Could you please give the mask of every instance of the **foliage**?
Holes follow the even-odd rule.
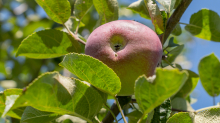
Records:
[[[91,122],[99,122],[107,118],[111,117],[111,113],[117,116],[120,110],[122,116],[127,116],[129,123],[143,122],[154,123],[170,123],[211,122],[220,122],[219,107],[210,107],[194,111],[190,105],[190,94],[195,88],[200,78],[203,87],[210,96],[214,97],[220,95],[220,86],[219,82],[220,64],[219,60],[214,53],[204,57],[200,62],[198,67],[199,75],[192,71],[184,69],[179,65],[175,63],[176,58],[186,49],[185,45],[178,42],[176,38],[186,31],[196,37],[207,40],[216,42],[220,42],[220,19],[217,13],[208,9],[202,9],[192,15],[188,24],[179,22],[178,18],[180,18],[192,0],[139,0],[129,5],[124,5],[116,0],[46,0],[24,1],[0,0],[0,20],[0,84],[3,91],[0,94],[0,106],[1,122],[41,123],[52,122],[50,123]],[[96,59],[84,54],[84,51],[87,37],[96,27],[109,22],[120,19],[122,11],[124,7],[133,15],[137,14],[146,19],[150,20],[163,45],[163,59],[156,70],[155,76],[149,77],[140,74],[135,83],[135,92],[133,96],[123,98],[116,95],[121,89],[120,79],[114,71],[102,62]],[[108,103],[114,98],[118,107],[108,108]],[[43,10],[48,15],[44,15],[39,10]],[[3,86],[3,82],[12,83]],[[183,31],[181,24],[185,26],[185,30]],[[169,36],[168,41],[166,36],[167,32]],[[110,114],[106,112],[112,110]],[[171,65],[172,69],[168,69]]]

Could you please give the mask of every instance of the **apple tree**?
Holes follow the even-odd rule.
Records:
[[[117,122],[132,123],[181,123],[204,122],[220,122],[219,119],[220,110],[219,106],[206,107],[195,111],[190,104],[191,100],[190,95],[200,80],[206,92],[214,98],[220,94],[220,79],[219,75],[220,71],[220,62],[214,53],[202,58],[198,67],[198,74],[188,69],[183,69],[181,65],[175,63],[176,58],[186,49],[176,38],[186,31],[196,37],[210,41],[220,42],[220,22],[219,15],[214,11],[207,9],[202,9],[191,15],[189,23],[181,23],[180,20],[184,12],[186,11],[192,0],[138,0],[127,6],[119,4],[120,0],[43,0],[28,1],[20,0],[15,1],[7,0],[0,0],[0,12],[2,13],[0,21],[0,79],[3,78],[1,82],[2,91],[0,94],[0,106],[1,122],[41,123],[70,123],[74,122],[105,123]],[[152,29],[141,23],[134,20],[119,20],[124,11],[129,11],[132,15],[137,14],[141,16],[144,20],[151,20]],[[42,18],[34,13],[43,9],[49,18]],[[25,22],[21,22],[22,18],[26,18]]]

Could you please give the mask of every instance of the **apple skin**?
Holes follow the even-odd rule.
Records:
[[[128,96],[134,94],[134,87],[135,81],[139,76],[144,74],[148,77],[154,75],[156,67],[161,60],[162,56],[162,46],[159,38],[155,32],[148,27],[142,24],[135,21],[127,20],[116,20],[118,21],[113,21],[100,26],[93,31],[88,38],[85,47],[85,54],[89,55],[101,61],[114,70],[114,71],[119,77],[121,81],[121,91],[116,95],[121,96]]]

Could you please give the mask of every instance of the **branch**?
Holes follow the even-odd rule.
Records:
[[[102,123],[112,123],[114,120],[114,118],[110,112],[109,110],[107,114],[105,117],[102,121]],[[110,109],[111,109],[111,110],[114,114],[116,117],[120,112],[117,106],[116,102],[114,102]]]
[[[180,20],[180,19],[185,11],[188,7],[192,1],[193,0],[182,0],[181,2],[172,15],[169,19],[167,23],[165,34],[162,36],[159,37],[162,39],[162,44],[164,44],[167,39],[175,27],[176,25]],[[162,38],[163,36],[163,40]]]

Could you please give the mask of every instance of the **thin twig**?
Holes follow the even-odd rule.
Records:
[[[79,21],[76,28],[75,35],[77,35],[80,23],[80,21]]]
[[[77,35],[73,34],[65,24],[62,25],[67,29],[67,30],[72,37],[76,40],[85,45],[87,43],[85,42],[78,37]]]
[[[192,1],[193,0],[182,0],[178,7],[177,8],[174,12],[169,19],[167,24],[166,29],[164,36],[161,37],[163,37],[162,44],[164,44],[168,37],[171,33],[175,27],[178,22],[180,21],[180,19],[185,11],[188,7]]]
[[[124,121],[124,123],[127,123],[126,119],[123,112],[118,100],[116,96],[114,97],[116,101],[116,103],[121,114]]]

